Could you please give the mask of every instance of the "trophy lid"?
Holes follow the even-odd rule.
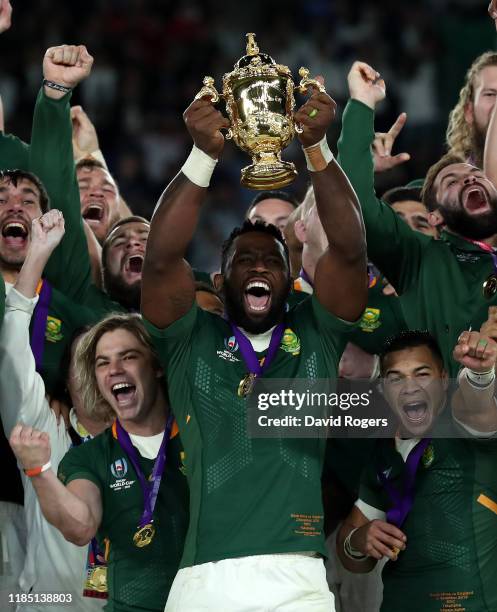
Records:
[[[275,61],[268,54],[260,53],[259,48],[255,39],[255,33],[247,33],[246,36],[247,40],[246,51],[246,55],[240,58],[234,66],[235,70],[245,68],[251,64],[253,59],[257,56],[259,58],[258,65],[276,65]]]

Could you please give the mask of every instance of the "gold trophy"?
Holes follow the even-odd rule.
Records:
[[[296,131],[301,133],[301,129],[293,120],[293,110],[295,105],[294,90],[305,93],[310,85],[322,91],[326,90],[317,80],[309,78],[309,71],[305,68],[300,68],[299,73],[301,80],[298,86],[295,86],[290,69],[286,66],[278,64],[268,55],[260,52],[253,33],[247,33],[246,55],[238,60],[233,71],[223,76],[223,96],[231,124],[225,138],[234,140],[237,146],[252,156],[252,164],[241,170],[241,184],[246,187],[260,190],[281,188],[292,182],[297,174],[294,163],[281,160],[281,152],[291,141]],[[206,76],[203,81],[204,85],[195,98],[210,96],[214,104],[220,100],[220,95],[215,88],[213,77]]]

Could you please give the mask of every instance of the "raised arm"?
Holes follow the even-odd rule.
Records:
[[[359,203],[353,189],[343,171],[334,159],[329,160],[330,152],[323,140],[335,114],[336,104],[326,93],[316,91],[299,110],[294,117],[304,129],[298,136],[307,156],[319,217],[328,240],[329,246],[320,258],[317,264],[314,281],[315,295],[324,307],[337,317],[350,321],[358,320],[365,307],[367,300],[367,267],[365,233]],[[324,161],[313,161],[318,146]]]
[[[400,295],[411,284],[417,282],[421,252],[431,239],[418,232],[414,232],[391,208],[376,197],[374,186],[374,167],[371,146],[375,138],[374,125],[374,108],[385,96],[385,84],[371,67],[361,62],[355,62],[348,75],[349,90],[351,98],[342,116],[342,131],[338,145],[338,161],[349,179],[359,199],[366,229],[368,256],[387,277]]]
[[[68,296],[76,300],[83,300],[91,282],[91,270],[87,244],[81,213],[79,191],[75,173],[72,145],[72,127],[70,113],[70,91],[80,82],[89,75],[93,60],[84,46],[63,45],[59,47],[53,47],[47,50],[43,63],[44,79],[67,91],[45,85],[38,95],[34,113],[30,151],[30,170],[42,180],[49,194],[52,208],[57,208],[62,211],[66,225],[66,233],[60,246],[54,253],[45,270],[45,275],[52,285]]]
[[[70,482],[67,487],[59,480],[54,472],[50,468],[30,478],[36,493],[41,509],[46,520],[60,530],[66,539],[76,545],[81,546],[88,544],[95,535],[102,519],[102,506],[100,490],[92,481],[84,479],[76,479]],[[35,471],[49,463],[51,454],[50,439],[48,434],[18,423],[14,428],[10,437],[10,444],[22,468]]]
[[[229,122],[213,106],[209,100],[201,99],[193,102],[184,113],[184,121],[195,145],[191,154],[181,170],[167,187],[160,198],[153,217],[147,244],[142,276],[141,310],[146,319],[158,328],[165,328],[188,312],[195,300],[195,284],[191,269],[184,257],[195,232],[202,203],[205,197],[211,174],[224,146],[224,138],[219,129],[229,127]]]
[[[497,407],[495,397],[495,369],[497,357],[497,342],[484,333],[464,331],[460,336],[453,352],[454,359],[462,365],[463,369],[459,376],[459,385],[452,399],[452,413],[455,419],[464,426],[475,432],[485,435],[497,432]],[[495,314],[489,313],[492,318],[491,324],[495,326]]]
[[[45,387],[43,381],[35,369],[35,363],[29,340],[29,327],[34,307],[37,301],[36,290],[45,265],[53,250],[59,243],[64,233],[64,221],[59,211],[52,210],[33,222],[29,249],[16,283],[6,298],[6,309],[4,323],[0,330],[0,413],[5,431],[8,436],[17,421],[21,420],[32,425],[37,423],[44,410],[49,408],[45,400]]]

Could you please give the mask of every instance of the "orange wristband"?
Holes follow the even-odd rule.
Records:
[[[30,477],[30,478],[38,475],[46,471],[51,468],[51,463],[49,460],[47,463],[42,466],[37,467],[29,469],[25,469],[23,470],[26,476]]]

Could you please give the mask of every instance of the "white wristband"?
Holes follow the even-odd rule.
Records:
[[[368,555],[365,555],[359,551],[353,548],[350,541],[352,536],[359,528],[354,528],[348,535],[345,539],[343,547],[344,553],[348,558],[354,561],[364,561],[369,558]]]
[[[303,149],[305,156],[308,170],[312,172],[324,170],[335,157],[329,148],[326,137],[326,134],[319,143]]]
[[[496,375],[494,369],[481,373],[473,371],[465,367],[462,372],[464,373],[469,384],[475,389],[482,390],[487,388],[494,383]]]
[[[194,144],[186,161],[182,167],[181,170],[187,177],[193,183],[200,187],[208,187],[210,183],[210,180],[218,160],[214,159],[198,148]]]

